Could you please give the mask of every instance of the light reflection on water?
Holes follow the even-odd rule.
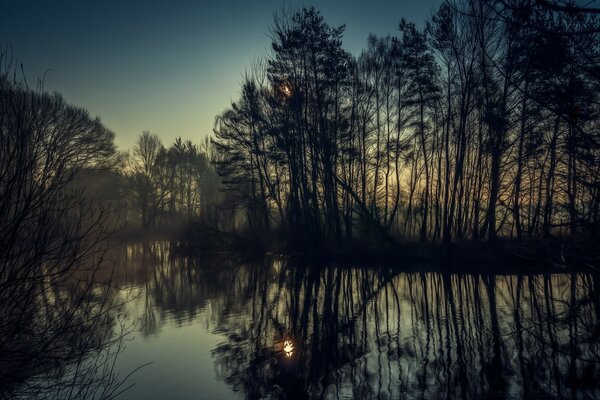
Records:
[[[481,275],[432,272],[405,272],[388,268],[359,268],[315,265],[278,259],[242,262],[229,255],[202,259],[174,256],[167,243],[129,246],[119,259],[117,284],[124,290],[135,290],[138,296],[126,306],[128,318],[137,321],[138,332],[120,356],[118,368],[123,372],[147,361],[154,362],[131,378],[137,383],[123,398],[383,398],[591,398],[600,396],[600,276],[591,274]]]

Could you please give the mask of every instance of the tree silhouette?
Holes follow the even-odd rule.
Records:
[[[238,204],[248,210],[246,224],[249,230],[281,230],[295,242],[312,246],[358,240],[386,243],[391,236],[447,243],[465,238],[495,242],[496,236],[526,238],[598,233],[598,150],[596,89],[599,81],[593,65],[598,59],[598,22],[593,13],[515,2],[464,1],[442,4],[421,33],[412,23],[401,20],[400,37],[368,38],[366,50],[355,59],[340,47],[344,28],[331,28],[314,8],[276,17],[272,32],[272,53],[244,82],[241,100],[220,116],[215,127],[215,148],[221,156],[218,170],[224,182],[244,200]]]

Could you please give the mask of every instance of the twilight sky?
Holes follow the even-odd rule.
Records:
[[[137,2],[125,0],[83,1],[18,0],[0,2],[0,46],[11,46],[15,57],[23,63],[27,79],[31,86],[46,72],[45,90],[59,92],[70,102],[88,109],[116,133],[116,144],[122,149],[130,148],[144,129],[159,134],[167,146],[178,136],[197,142],[211,133],[215,116],[221,113],[237,97],[243,72],[258,57],[266,54],[270,47],[268,33],[274,13],[284,8],[314,5],[330,25],[347,24],[343,48],[356,55],[365,47],[368,34],[396,34],[401,16],[422,26],[424,19],[437,9],[442,0],[385,0],[324,0],[318,1],[258,0],[170,1],[153,1]]]

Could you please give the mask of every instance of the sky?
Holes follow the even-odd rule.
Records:
[[[211,133],[215,117],[236,100],[244,71],[257,59],[268,54],[270,47],[269,30],[275,12],[313,5],[331,26],[346,24],[343,47],[357,56],[364,47],[369,33],[380,35],[396,34],[401,17],[421,25],[437,9],[443,0],[386,0],[323,0],[319,1],[267,0],[161,1],[67,1],[21,0],[0,2],[0,46],[9,47],[14,57],[22,63],[29,86],[34,86],[38,78],[44,77],[44,90],[60,93],[71,103],[85,108],[117,134],[115,141],[120,150],[130,149],[139,135],[146,130],[159,135],[167,147],[178,137],[198,142]]]

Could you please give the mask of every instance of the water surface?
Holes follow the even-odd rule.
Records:
[[[371,268],[310,263],[270,257],[246,262],[234,256],[204,257],[176,257],[168,244],[161,242],[129,246],[118,254],[115,283],[122,298],[130,298],[121,312],[125,321],[133,324],[133,331],[117,360],[116,371],[123,375],[142,364],[149,363],[127,380],[136,384],[120,397],[124,399],[215,399],[266,398],[363,399],[596,398],[600,398],[600,276],[586,273],[503,275],[444,273],[428,267],[418,272],[402,272],[402,268]]]

